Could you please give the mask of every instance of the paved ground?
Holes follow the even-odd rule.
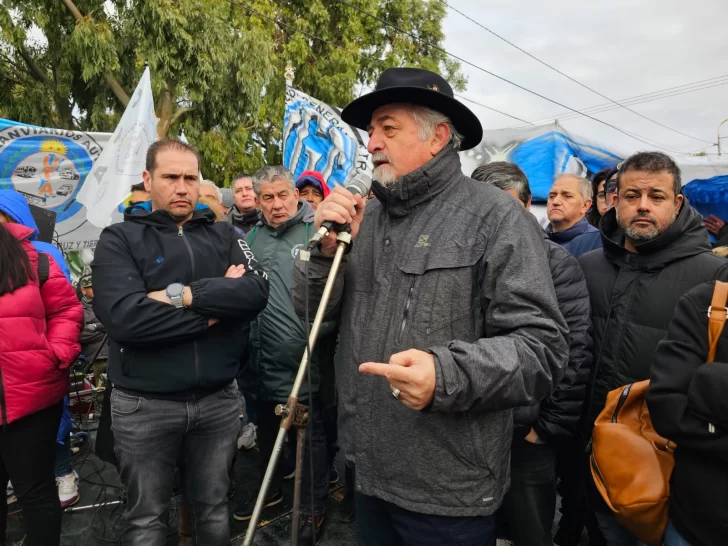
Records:
[[[74,457],[74,467],[81,479],[80,486],[81,499],[75,508],[98,505],[85,510],[64,512],[61,546],[96,546],[119,543],[119,518],[123,509],[121,504],[103,504],[119,501],[121,492],[120,482],[114,467],[101,461],[86,448],[82,448],[79,454]],[[284,482],[284,503],[265,513],[266,519],[262,522],[254,542],[256,546],[274,546],[290,544],[291,509],[293,494],[293,482]],[[340,485],[331,490],[328,526],[321,546],[354,545],[354,523],[348,524],[339,521],[338,514],[344,487]],[[238,484],[234,498],[230,504],[231,514],[237,502],[244,502],[253,492],[257,484],[258,450],[240,452],[236,462],[236,473]],[[19,546],[23,543],[22,516],[14,503],[9,505],[8,527],[6,536],[8,545]],[[178,516],[177,497],[172,501],[169,517],[170,534],[167,545],[178,545],[177,534]],[[247,527],[246,523],[237,522],[231,516],[232,544],[241,545]]]
[[[122,510],[122,504],[104,504],[119,502],[121,491],[120,483],[114,467],[99,460],[85,446],[74,458],[74,466],[81,479],[80,487],[81,499],[76,508],[94,505],[91,509],[64,512],[61,546],[96,546],[119,543],[119,520]],[[254,541],[255,546],[282,546],[290,543],[291,510],[293,494],[293,482],[284,482],[284,503],[267,512]],[[329,523],[320,546],[355,546],[354,523],[342,523],[339,518],[340,502],[343,496],[343,485],[331,489],[329,509]],[[240,452],[236,462],[237,490],[230,505],[231,515],[237,503],[243,502],[252,494],[257,484],[258,451],[256,449],[246,452]],[[11,504],[9,508],[7,545],[18,546],[23,544],[22,520],[16,504]],[[177,503],[180,498],[174,497],[170,509],[168,546],[178,545],[177,532],[178,520]],[[232,544],[241,546],[248,524],[235,521],[231,516]],[[508,542],[499,540],[499,546],[507,546]],[[343,469],[339,470],[343,481]]]

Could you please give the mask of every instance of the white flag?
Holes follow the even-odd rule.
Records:
[[[145,169],[146,151],[155,140],[158,120],[155,114],[150,78],[150,72],[147,66],[110,141],[94,164],[80,193],[77,200],[86,206],[87,212],[86,219],[97,227],[106,227],[118,205],[129,195],[131,186],[142,181],[142,174]]]

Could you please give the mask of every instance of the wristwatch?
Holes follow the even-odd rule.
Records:
[[[184,285],[180,283],[173,283],[168,285],[166,289],[166,294],[171,301],[176,308],[180,308],[184,307],[182,298],[184,290]]]

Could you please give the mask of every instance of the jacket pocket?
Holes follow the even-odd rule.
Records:
[[[479,306],[479,269],[477,265],[483,254],[483,250],[476,246],[450,244],[435,245],[425,254],[413,253],[397,268],[409,277],[408,305],[405,304],[406,319],[402,333],[408,326],[425,336],[436,335],[438,340],[453,339],[472,329]]]
[[[373,429],[377,431],[373,439],[373,466],[378,488],[391,492],[403,498],[418,502],[423,502],[422,492],[427,491],[427,502],[432,505],[447,507],[470,507],[486,506],[494,500],[496,487],[492,470],[486,462],[481,443],[474,437],[471,418],[464,414],[442,414],[413,412],[403,407],[392,408],[393,412],[378,411],[373,417]],[[386,406],[391,404],[386,400],[381,406]]]
[[[233,381],[221,389],[217,392],[217,396],[224,399],[238,399],[239,395],[237,381],[233,379]]]

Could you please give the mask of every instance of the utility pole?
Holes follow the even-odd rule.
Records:
[[[722,125],[728,122],[728,119],[725,119],[719,124],[717,132],[717,140],[718,154],[720,157],[721,153],[721,129]]]

